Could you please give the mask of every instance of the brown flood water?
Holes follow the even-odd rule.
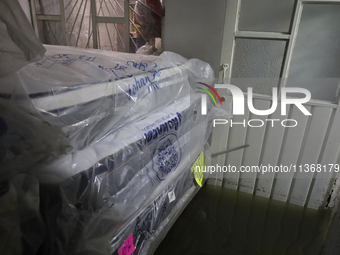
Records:
[[[193,199],[176,222],[156,251],[154,255],[181,254],[189,255],[212,254],[216,255],[235,254],[246,255],[287,254],[292,255],[319,254],[325,237],[330,217],[330,210],[315,210],[248,194],[206,184]]]

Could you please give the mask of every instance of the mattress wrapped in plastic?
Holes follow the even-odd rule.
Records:
[[[116,130],[112,131],[104,138],[98,142],[81,150],[54,158],[35,165],[32,171],[37,178],[43,183],[56,184],[79,173],[80,174],[72,178],[90,179],[103,172],[105,173],[112,168],[118,169],[128,169],[123,172],[115,171],[111,177],[118,186],[134,175],[137,170],[142,168],[149,163],[157,151],[160,150],[170,142],[175,143],[195,125],[206,125],[207,120],[206,116],[199,114],[201,110],[201,100],[200,95],[195,94],[186,96],[174,103],[153,113],[140,118]],[[164,178],[161,172],[156,176],[160,181]],[[82,173],[81,172],[88,169],[94,165],[93,169]],[[166,173],[168,170],[169,166],[163,166]],[[179,150],[178,157],[184,152]]]
[[[183,196],[187,193],[190,188],[195,185],[191,174],[190,167],[194,163],[193,160],[190,164],[186,164],[187,168],[182,170],[176,175],[171,176],[167,182],[167,185],[163,185],[153,194],[157,197],[151,196],[146,204],[147,205],[122,226],[117,234],[115,234],[110,243],[111,247],[110,251],[102,249],[97,254],[108,254],[113,252],[113,254],[120,254],[119,250],[123,249],[125,241],[131,236],[134,249],[134,255],[147,254],[149,243],[153,241],[153,234],[156,231],[160,231],[163,226],[171,215],[181,206]],[[202,147],[198,148],[203,151]]]
[[[3,165],[19,165],[26,160],[30,162],[41,158],[47,153],[54,156],[83,149],[104,137],[109,133],[142,116],[156,111],[161,108],[174,102],[190,93],[190,79],[207,79],[213,77],[213,71],[209,65],[199,60],[188,60],[174,53],[166,52],[159,57],[94,50],[87,50],[68,47],[45,45],[47,50],[43,59],[22,68],[18,72],[0,79],[0,104],[1,108],[0,117],[0,160]]]
[[[154,231],[171,210],[176,201],[166,203],[166,193],[172,189],[174,195],[179,199],[194,182],[190,173],[190,167],[205,145],[211,130],[211,119],[220,113],[208,102],[208,115],[201,115],[201,95],[193,92],[191,85],[196,86],[197,82],[213,81],[213,71],[207,63],[195,59],[188,60],[174,53],[166,52],[159,57],[54,46],[46,46],[47,51],[43,59],[25,66],[17,72],[0,79],[0,162],[2,166],[0,180],[6,180],[20,172],[28,172],[38,180],[41,188],[40,204],[47,230],[47,237],[41,250],[43,254],[109,254],[117,251],[129,234],[133,234],[135,245],[140,248],[149,235],[140,227],[149,224],[148,231]]]
[[[211,126],[208,121],[214,111],[211,106],[207,116],[201,114],[201,95],[194,94],[181,99],[165,108],[127,125],[106,137],[99,142],[80,152],[73,158],[60,160],[60,169],[74,165],[76,170],[78,162],[82,165],[74,173],[87,165],[91,165],[88,169],[68,178],[66,175],[71,175],[71,171],[65,175],[65,180],[60,183],[60,195],[62,199],[62,207],[57,219],[56,235],[54,248],[56,254],[107,254],[114,252],[121,240],[117,235],[133,222],[141,212],[148,213],[156,199],[171,185],[176,185],[178,179],[188,183],[177,183],[186,187],[179,195],[185,192],[193,183],[189,169],[203,148],[211,131]],[[53,165],[55,170],[48,169],[48,172],[57,172],[57,165]]]

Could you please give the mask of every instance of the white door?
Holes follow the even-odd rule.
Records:
[[[270,108],[272,88],[277,87],[279,91],[284,87],[302,87],[311,91],[312,99],[305,106],[313,114],[309,118],[294,106],[288,107],[287,116],[281,116],[279,110],[268,116],[256,116],[248,112],[243,116],[235,116],[233,121],[238,122],[253,119],[296,119],[299,125],[293,128],[285,128],[279,125],[273,127],[266,122],[260,129],[242,125],[231,127],[226,125],[214,128],[212,140],[212,153],[246,144],[251,147],[216,157],[213,162],[220,165],[251,166],[271,166],[290,165],[298,167],[298,171],[283,175],[279,173],[230,173],[216,174],[208,182],[242,191],[310,207],[331,206],[338,189],[337,183],[333,185],[338,173],[340,134],[339,88],[340,72],[340,1],[308,0],[228,0],[226,14],[221,57],[221,67],[220,78],[222,82],[236,85],[246,92],[246,87],[252,87],[255,94],[253,102],[255,109],[266,109]]]

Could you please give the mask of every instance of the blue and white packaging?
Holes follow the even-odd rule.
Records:
[[[67,47],[44,45],[47,50],[43,59],[37,62],[29,64],[14,74],[0,79],[0,105],[6,106],[1,108],[0,117],[6,128],[0,138],[0,161],[7,172],[18,172],[40,160],[52,159],[60,155],[84,149],[102,139],[111,132],[147,114],[155,112],[192,93],[190,83],[193,79],[209,79],[213,77],[213,71],[207,63],[195,59],[188,60],[174,53],[165,52],[159,57]]]
[[[107,155],[87,170],[71,177],[60,184],[60,192],[62,199],[62,208],[57,220],[60,238],[56,240],[59,254],[76,254],[97,249],[98,254],[103,254],[112,249],[111,242],[115,236],[127,223],[133,219],[166,189],[170,183],[186,173],[186,180],[193,184],[190,172],[191,165],[205,145],[211,130],[211,124],[208,116],[201,115],[201,95],[193,94],[191,99],[186,97],[160,111],[138,121],[130,126],[125,126],[112,135],[116,138],[111,140],[110,135],[94,146],[96,151]],[[84,149],[73,161],[78,162],[81,158],[88,159]],[[73,237],[64,242],[62,240],[65,235]],[[210,106],[209,116],[213,115],[213,110]],[[64,159],[65,165],[73,165]],[[111,154],[107,151],[111,148]],[[128,145],[127,141],[131,141]]]

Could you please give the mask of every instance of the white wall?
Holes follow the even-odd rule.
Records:
[[[319,103],[315,104],[311,102],[308,107],[312,112],[312,117],[306,117],[296,109],[292,107],[285,118],[297,120],[299,124],[297,128],[290,129],[278,127],[274,128],[269,127],[257,128],[237,127],[229,128],[229,125],[214,128],[212,138],[212,152],[214,153],[245,144],[251,144],[248,148],[219,156],[213,160],[212,164],[241,166],[254,166],[264,164],[275,166],[283,165],[318,164],[325,165],[335,163],[339,155],[340,138],[339,134],[340,126],[340,109],[336,104]],[[226,1],[222,0],[207,1],[201,0],[166,0],[165,5],[165,16],[163,26],[163,41],[164,49],[176,52],[188,58],[199,58],[211,64],[216,75],[220,68],[222,49],[222,39],[225,19]],[[217,185],[223,185],[230,188],[266,197],[271,197],[277,200],[285,201],[314,208],[324,205],[331,189],[333,176],[327,170],[325,174],[312,173],[292,173],[288,178],[274,174],[259,175],[255,173],[245,174],[241,173],[215,174],[208,182]],[[243,49],[242,53],[248,58],[244,63],[250,63],[249,58],[254,56],[254,63],[261,62],[268,52],[268,47],[264,50],[251,54]],[[277,112],[270,116],[254,116],[248,111],[243,117],[236,116],[233,121],[240,122],[244,119],[260,119],[264,118],[275,119],[283,118]],[[256,109],[268,109],[271,103],[270,99],[261,96],[253,102]],[[262,69],[272,68],[273,64],[272,59],[266,66],[262,65]],[[301,65],[305,65],[306,59],[302,59]],[[240,66],[239,69],[246,69],[247,66]],[[249,50],[254,50],[254,46],[249,46]],[[254,70],[256,75],[260,70]],[[275,47],[272,52],[276,52]],[[282,62],[282,57],[278,59]]]
[[[197,58],[207,62],[214,68],[215,76],[218,74],[221,56],[222,39],[223,33],[226,5],[226,0],[164,0],[165,10],[165,16],[163,21],[162,42],[164,50],[176,52],[187,58]]]
[[[288,116],[281,116],[279,107],[271,116],[257,116],[249,112],[247,108],[244,116],[238,115],[233,118],[234,122],[240,123],[245,119],[291,119],[298,121],[297,127],[285,128],[280,124],[273,127],[267,123],[261,127],[252,127],[240,125],[235,125],[231,128],[225,128],[229,125],[221,125],[214,128],[212,138],[212,153],[229,149],[245,144],[251,145],[243,150],[239,150],[213,158],[212,165],[227,165],[236,166],[237,170],[242,166],[275,166],[306,165],[319,164],[328,168],[323,168],[321,173],[310,171],[306,172],[297,170],[286,173],[228,173],[216,174],[207,182],[217,185],[222,185],[228,188],[275,199],[281,201],[293,203],[302,206],[306,205],[311,208],[317,208],[325,204],[331,190],[334,170],[330,173],[329,164],[338,163],[340,138],[339,134],[340,124],[340,110],[336,105],[330,106],[317,105],[313,103],[306,103],[306,109],[311,112],[312,116],[306,116],[295,106],[291,106],[288,110]],[[271,100],[263,98],[254,99],[254,108],[259,109],[269,109]]]

